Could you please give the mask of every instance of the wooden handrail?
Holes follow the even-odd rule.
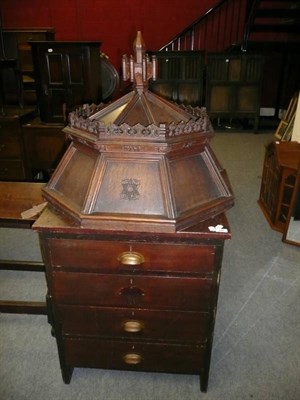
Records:
[[[184,50],[192,50],[224,51],[236,44],[242,42],[243,38],[243,29],[249,8],[251,9],[253,0],[221,0],[213,7],[212,7],[183,30],[159,50],[161,51]],[[226,32],[221,28],[225,26],[228,27]],[[211,39],[213,36],[213,46]]]
[[[241,50],[244,52],[248,51],[247,50],[247,46],[249,38],[251,27],[252,27],[255,16],[256,11],[259,5],[259,0],[248,0],[248,2],[246,14],[246,18],[244,31],[243,40],[241,46]]]
[[[220,0],[218,4],[207,11],[201,16],[199,17],[194,21],[187,27],[179,33],[170,41],[159,50],[162,51],[164,50],[171,45],[175,41],[180,37],[184,35],[191,30],[197,25],[198,25],[209,16],[216,12],[224,3],[228,2],[228,0]]]

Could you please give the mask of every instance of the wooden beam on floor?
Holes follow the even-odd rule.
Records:
[[[7,313],[26,314],[47,315],[47,311],[46,302],[39,302],[19,301],[0,301],[0,313]]]

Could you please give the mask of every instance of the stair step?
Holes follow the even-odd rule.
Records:
[[[291,18],[295,19],[300,17],[300,8],[294,9],[281,8],[275,9],[261,8],[256,11],[256,17],[273,18]]]
[[[300,33],[300,25],[299,23],[295,24],[291,24],[287,23],[288,24],[254,24],[251,29],[252,32],[274,32],[293,33]]]
[[[299,48],[299,43],[297,42],[283,42],[279,41],[273,42],[275,41],[255,40],[249,40],[247,46],[247,51],[258,52],[273,51],[281,53],[286,52],[292,52],[297,53]]]
[[[295,5],[300,3],[300,0],[261,0],[261,3],[282,3],[287,6],[288,4],[291,5]]]

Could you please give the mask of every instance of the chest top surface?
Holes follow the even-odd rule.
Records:
[[[165,232],[158,233],[156,232],[142,232],[138,231],[134,232],[122,230],[110,231],[112,230],[84,228],[76,223],[60,212],[48,206],[42,213],[33,226],[34,230],[47,235],[73,236],[92,237],[101,240],[127,240],[125,239],[153,242],[157,241],[160,242],[171,240],[175,242],[185,242],[218,241],[222,242],[231,238],[230,226],[225,214],[221,214],[213,218],[201,222],[187,229],[173,233]]]

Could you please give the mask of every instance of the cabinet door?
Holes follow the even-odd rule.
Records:
[[[158,76],[156,81],[150,81],[150,89],[155,93],[167,99],[181,104],[192,105],[203,105],[203,85],[204,63],[204,52],[200,51],[177,51],[173,52],[155,52],[149,54],[156,55],[158,63]]]
[[[239,83],[241,75],[241,61],[239,57],[229,57],[226,55],[208,55],[207,74],[207,82],[206,105],[209,113],[213,114],[214,113],[223,115],[231,112],[235,107],[235,95],[238,83]]]
[[[212,116],[220,117],[224,116],[229,117],[253,117],[257,116],[259,112],[263,62],[261,56],[253,55],[234,55],[226,54],[212,54],[208,55],[207,70],[207,79],[206,102],[208,113]]]
[[[38,104],[40,111],[40,117],[42,122],[50,122],[63,123],[67,113],[75,106],[81,105],[85,103],[98,103],[101,101],[100,56],[100,43],[96,42],[89,43],[81,42],[31,42],[33,58],[37,79],[37,90]]]
[[[261,92],[262,72],[263,60],[261,56],[248,54],[241,57],[241,72],[240,81],[236,95],[236,105],[235,105],[237,112],[244,113],[259,113]]]

